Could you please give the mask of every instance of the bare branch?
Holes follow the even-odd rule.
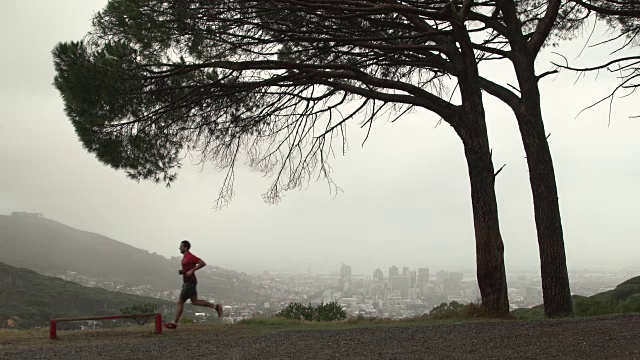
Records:
[[[504,164],[495,172],[494,177],[494,178],[497,177],[500,172],[505,168],[507,164]]]
[[[550,75],[559,73],[560,72],[556,69],[552,70],[550,70],[545,72],[541,74],[536,76],[536,77],[538,81],[545,77]]]

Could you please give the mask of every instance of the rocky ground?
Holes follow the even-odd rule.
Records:
[[[308,359],[312,360],[335,359],[636,359],[640,360],[640,314],[564,320],[524,321],[495,321],[439,324],[425,323],[397,326],[371,326],[367,327],[295,330],[272,330],[240,325],[220,325],[214,326],[198,325],[182,326],[172,331],[166,330],[162,336],[151,334],[148,328],[75,332],[59,332],[59,340],[49,341],[45,331],[20,336],[0,335],[0,359],[110,359]]]

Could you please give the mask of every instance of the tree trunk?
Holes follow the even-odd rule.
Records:
[[[570,316],[573,311],[567,268],[562,226],[554,168],[542,117],[540,95],[539,89],[533,62],[522,58],[516,64],[522,97],[519,109],[514,109],[517,119],[526,155],[533,198],[536,227],[538,239],[545,315],[549,317],[559,317]]]
[[[494,185],[495,181],[494,170],[488,140],[486,125],[482,115],[475,113],[471,116],[481,116],[483,119],[477,119],[463,129],[459,134],[463,142],[468,169],[470,182],[476,246],[477,277],[483,305],[491,316],[506,317],[509,313],[509,306],[504,258],[504,247],[500,232],[497,203]]]
[[[452,28],[460,49],[459,57],[455,57],[451,60],[459,70],[458,81],[462,103],[458,114],[460,121],[455,128],[463,143],[469,173],[476,245],[476,255],[477,277],[482,299],[482,304],[491,316],[506,317],[509,313],[509,306],[504,258],[504,247],[500,231],[495,186],[495,176],[489,145],[482,93],[478,80],[479,76],[474,49],[468,32],[462,22],[451,21]]]

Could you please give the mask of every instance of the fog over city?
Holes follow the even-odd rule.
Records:
[[[367,133],[355,120],[348,128],[349,149],[343,157],[338,151],[331,161],[333,179],[342,191],[334,193],[322,178],[299,191],[291,191],[276,205],[265,204],[261,196],[274,180],[237,163],[235,196],[229,206],[216,211],[214,205],[226,172],[188,158],[171,188],[149,182],[138,183],[127,178],[125,173],[105,166],[83,148],[65,114],[60,93],[52,86],[54,71],[50,52],[58,42],[81,39],[89,30],[91,16],[108,2],[104,0],[35,1],[4,1],[0,15],[0,38],[3,45],[0,70],[0,216],[18,211],[43,213],[45,217],[79,229],[94,232],[167,257],[178,256],[178,241],[188,239],[199,256],[220,267],[253,273],[266,270],[288,272],[338,272],[342,263],[349,264],[354,274],[372,274],[377,267],[386,271],[391,266],[451,270],[471,275],[475,268],[475,246],[468,175],[462,143],[446,122],[437,127],[438,117],[425,111],[415,111],[392,123],[382,115],[363,146]],[[556,171],[569,269],[636,266],[640,249],[637,201],[640,197],[640,141],[640,123],[637,96],[614,101],[609,125],[609,103],[579,113],[611,91],[617,80],[609,74],[587,75],[576,84],[576,73],[562,71],[541,81],[544,117]],[[486,94],[485,105],[495,169],[507,164],[495,180],[507,272],[538,269],[539,258],[527,165],[515,117],[505,105]],[[601,64],[608,53],[601,48],[585,48],[579,57],[591,28],[585,30],[585,37],[559,47],[545,49],[537,67],[542,70],[564,60],[551,52],[558,50],[577,66]],[[501,62],[482,66],[490,78],[505,84],[514,82],[510,68]],[[591,44],[606,33],[604,26],[595,29]]]

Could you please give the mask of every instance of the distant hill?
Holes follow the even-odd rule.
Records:
[[[126,283],[145,284],[161,288],[167,285],[164,279],[175,274],[175,266],[162,256],[144,251],[101,235],[76,229],[42,217],[25,215],[13,215],[11,216],[0,216],[0,260],[10,265],[32,269],[42,273],[61,273],[71,271],[98,278],[107,278]]]
[[[576,295],[572,296],[574,310],[575,316],[590,316],[605,315],[617,313],[640,313],[640,275],[626,281],[618,285],[614,289],[593,295],[589,297]],[[544,318],[544,309],[543,304],[527,309],[518,309],[511,312],[516,318],[525,319],[531,319]]]
[[[590,298],[607,302],[621,302],[628,301],[632,297],[636,296],[640,296],[640,276],[638,276],[625,281],[620,284],[613,289],[608,291],[593,295]]]
[[[99,316],[119,313],[120,308],[135,304],[153,303],[158,305],[162,311],[172,311],[174,304],[168,301],[135,295],[109,291],[99,288],[86,287],[72,282],[57,278],[42,275],[28,269],[16,268],[0,262],[0,328],[26,328],[36,326],[44,326],[51,317],[83,316]]]
[[[147,285],[158,290],[174,290],[180,286],[180,279],[176,272],[179,267],[179,258],[168,259],[160,255],[148,252],[95,233],[79,230],[45,218],[41,214],[23,213],[14,213],[8,216],[0,216],[0,261],[12,266],[28,268],[44,274],[64,274],[68,272],[74,272],[81,275],[131,285]],[[199,289],[202,294],[210,294],[221,300],[255,301],[257,293],[251,290],[252,284],[251,279],[245,274],[209,265],[198,273],[200,281]]]

